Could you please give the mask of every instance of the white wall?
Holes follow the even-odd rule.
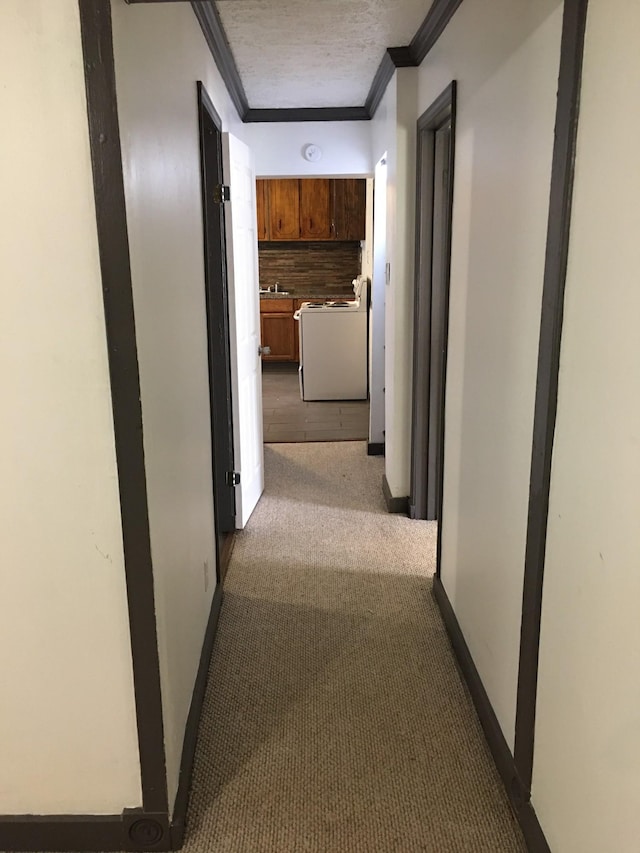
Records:
[[[448,364],[447,376],[443,513],[442,580],[509,746],[513,747],[522,591],[534,401],[562,13],[560,0],[482,0],[463,4],[419,70],[419,113],[425,110],[454,78],[458,83]]]
[[[371,123],[367,121],[333,121],[321,122],[251,123],[243,125],[243,139],[254,152],[257,177],[318,177],[322,176],[359,177],[373,174],[374,164],[371,153]],[[309,162],[302,156],[303,147],[309,143],[317,144],[322,150],[322,159],[316,162]]]
[[[143,423],[158,631],[169,794],[171,805],[175,797],[185,726],[215,582],[211,441],[196,80],[202,79],[226,129],[241,135],[239,122],[189,3],[126,5],[123,0],[112,0],[118,105],[121,131],[141,384]]]
[[[2,334],[0,338],[0,382],[3,397],[0,424],[1,531],[0,664],[2,695],[0,712],[0,813],[116,813],[142,803],[111,401],[89,144],[77,0],[3,0],[0,33],[0,112],[5,118],[0,136],[0,263]]]
[[[631,0],[589,0],[560,370],[558,409],[553,458],[544,586],[532,801],[552,850],[562,853],[635,853],[638,849],[638,811],[640,804],[640,682],[638,678],[640,577],[640,359],[639,216],[640,174],[637,158],[640,115],[633,105],[640,86],[638,54],[640,6]]]

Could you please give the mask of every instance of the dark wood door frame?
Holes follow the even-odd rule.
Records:
[[[209,372],[209,388],[212,440],[212,471],[216,549],[216,571],[218,582],[223,583],[231,551],[235,526],[235,488],[231,479],[234,470],[232,401],[231,396],[231,369],[229,331],[228,285],[227,279],[224,202],[219,198],[215,198],[217,188],[223,185],[222,142],[222,125],[221,120],[202,82],[198,81],[197,88],[204,237],[204,260]]]
[[[159,663],[154,598],[154,590],[143,440],[142,414],[123,172],[116,93],[110,5],[109,0],[79,0],[80,15],[96,213],[112,400],[131,638],[144,812],[166,813],[168,809]]]
[[[441,518],[444,442],[444,400],[446,372],[453,185],[455,145],[456,81],[452,82],[418,120],[417,129],[416,257],[414,319],[412,419],[410,514],[411,518],[432,519]],[[436,165],[436,134],[447,125],[451,127],[447,174],[443,191],[443,217],[444,245],[434,245],[434,205],[437,195],[434,180]],[[433,278],[433,263],[436,251],[443,257],[442,293],[436,293]],[[439,388],[430,379],[432,355],[436,350],[441,354],[442,362]]]
[[[525,791],[530,792],[533,764],[542,600],[552,459],[556,417],[565,287],[567,267],[584,45],[588,0],[565,0],[552,164],[535,401],[523,591],[514,752],[516,769]]]

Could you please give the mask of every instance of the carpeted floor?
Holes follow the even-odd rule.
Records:
[[[458,672],[431,592],[436,526],[386,514],[381,495],[382,459],[367,456],[364,442],[271,445],[265,447],[267,488],[245,531],[238,536],[229,571],[197,749],[185,851],[224,853],[449,853],[513,853],[526,850]]]

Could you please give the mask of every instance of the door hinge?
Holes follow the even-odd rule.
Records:
[[[230,200],[230,189],[228,185],[219,184],[214,187],[213,192],[213,199],[214,203],[221,204]]]
[[[240,484],[240,472],[231,471],[226,473],[226,477],[227,485],[231,487],[236,486]]]

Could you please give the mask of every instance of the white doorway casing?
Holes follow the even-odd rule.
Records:
[[[385,286],[386,274],[387,170],[386,155],[376,164],[375,171],[373,201],[373,262],[370,323],[370,411],[369,440],[371,444],[385,444],[385,401],[384,396],[385,374]]]

